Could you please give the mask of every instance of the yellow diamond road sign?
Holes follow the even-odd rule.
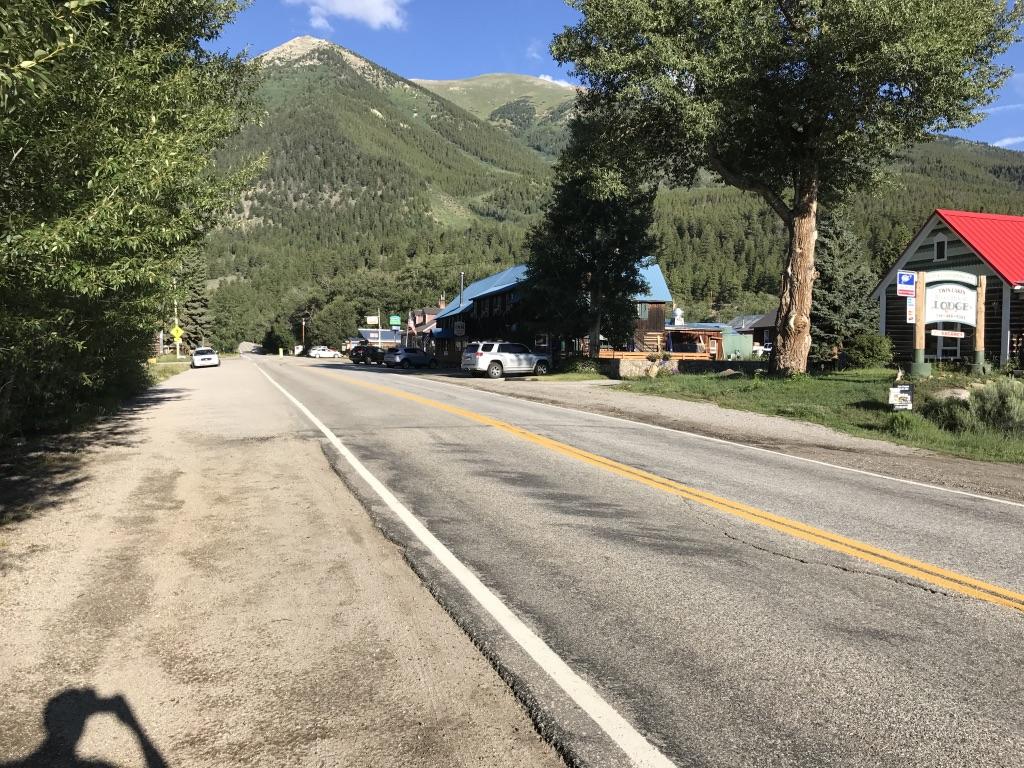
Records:
[[[180,340],[183,334],[183,330],[177,325],[171,329],[171,334],[175,340]]]

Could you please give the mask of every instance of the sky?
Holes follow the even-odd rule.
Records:
[[[560,68],[547,51],[552,35],[576,21],[576,12],[560,0],[255,0],[225,32],[220,43],[233,52],[246,48],[256,55],[300,35],[313,35],[339,44],[407,78],[457,79],[498,71],[539,76],[569,85],[571,67]],[[1003,60],[1016,70],[978,126],[955,134],[968,139],[1024,151],[1024,44],[1017,44]]]

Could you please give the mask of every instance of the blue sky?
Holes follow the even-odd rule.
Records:
[[[575,20],[575,12],[560,0],[256,0],[226,31],[221,43],[233,51],[248,46],[253,53],[263,52],[298,35],[309,34],[336,42],[408,78],[453,79],[493,72],[512,72],[565,80],[570,79],[566,69],[560,69],[546,50],[552,35]],[[1024,45],[1017,45],[1005,59],[1016,71],[980,125],[958,135],[974,140],[1024,150]]]

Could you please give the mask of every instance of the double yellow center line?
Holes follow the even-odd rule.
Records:
[[[754,507],[718,496],[537,434],[516,426],[478,413],[387,386],[359,381],[353,377],[341,374],[346,384],[409,401],[497,429],[561,455],[577,460],[619,476],[769,528],[783,534],[868,562],[944,589],[1024,612],[1024,594],[1020,593],[887,550]]]

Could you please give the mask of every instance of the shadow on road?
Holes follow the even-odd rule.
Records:
[[[88,426],[70,433],[34,436],[20,443],[0,446],[0,526],[26,519],[45,510],[59,499],[67,495],[86,479],[87,475],[82,469],[82,457],[89,447],[129,447],[138,443],[141,417],[153,407],[185,397],[185,390],[170,388],[154,388],[127,402],[115,413],[100,419]]]
[[[0,768],[118,768],[112,764],[104,761],[84,759],[77,756],[76,748],[89,718],[97,714],[113,714],[134,733],[143,754],[147,768],[166,768],[168,764],[140,725],[125,698],[121,694],[102,699],[93,688],[67,689],[54,696],[47,702],[43,714],[43,720],[47,735],[44,741],[34,752],[20,760],[0,763]]]
[[[407,369],[397,368],[389,368],[385,366],[367,365],[339,362],[331,363],[315,363],[311,367],[339,370],[349,370],[369,372],[384,375],[428,375],[432,377],[451,378],[471,378],[469,373],[456,368],[411,368]]]

